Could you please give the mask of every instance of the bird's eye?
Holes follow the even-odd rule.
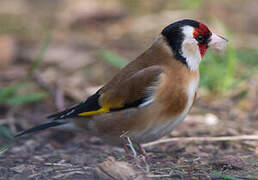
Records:
[[[203,44],[205,40],[204,36],[202,35],[198,35],[197,34],[196,39],[200,44]]]

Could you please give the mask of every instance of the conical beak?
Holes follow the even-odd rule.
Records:
[[[217,51],[223,51],[226,47],[228,40],[225,38],[221,36],[217,35],[214,33],[212,33],[212,35],[210,39],[210,43],[209,41],[208,46],[216,50]]]

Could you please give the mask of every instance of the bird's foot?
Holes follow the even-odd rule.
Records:
[[[142,169],[147,172],[151,171],[150,170],[149,165],[149,159],[146,152],[143,147],[139,144],[137,143],[133,143],[129,137],[125,136],[123,138],[125,139],[127,143],[123,146],[126,153],[129,154],[129,151],[131,151],[135,160],[136,163],[138,167]],[[133,146],[136,145],[138,146]],[[143,166],[144,163],[144,168]]]

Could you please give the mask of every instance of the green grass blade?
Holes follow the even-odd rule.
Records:
[[[10,141],[12,141],[14,138],[10,130],[7,128],[1,125],[0,126],[0,134],[1,134],[5,137]]]
[[[6,151],[11,145],[14,140],[14,139],[13,135],[12,135],[10,130],[7,128],[1,125],[0,126],[0,134],[7,139],[7,142],[6,142],[1,145],[0,146],[0,155]]]
[[[212,171],[212,173],[221,178],[228,180],[244,180],[239,178],[238,178],[227,175],[221,173],[216,171]]]
[[[29,103],[36,102],[41,100],[47,96],[45,93],[30,93],[32,94],[16,95],[14,96],[9,98],[6,102],[8,103],[6,104],[13,105],[20,105]]]
[[[5,88],[0,89],[0,104],[3,104],[5,101],[7,99],[15,94],[17,90],[23,87],[25,85],[18,83],[20,84],[16,84]]]
[[[222,90],[225,92],[231,87],[233,83],[236,70],[237,62],[237,52],[232,43],[228,43],[228,45],[225,58],[226,62],[226,71],[225,75],[223,79]],[[227,36],[229,39],[233,39],[231,34],[230,32],[226,32]]]
[[[0,126],[0,134],[7,138],[9,141],[12,141],[14,138],[9,129],[1,125]]]
[[[102,49],[97,52],[97,55],[103,60],[109,64],[115,67],[120,68],[126,65],[129,62],[126,59],[108,50]]]
[[[42,61],[48,47],[51,41],[51,38],[50,33],[46,38],[46,39],[42,47],[38,56],[35,60],[31,65],[29,69],[28,76],[32,76],[30,75],[35,71],[33,70],[37,69],[41,61]]]
[[[8,151],[9,146],[10,148],[11,143],[5,143],[7,144],[0,145],[0,155],[2,155],[7,149]]]

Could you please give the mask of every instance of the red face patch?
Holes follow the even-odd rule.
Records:
[[[201,23],[199,24],[199,28],[195,28],[193,35],[194,37],[198,42],[198,44],[201,56],[203,57],[205,54],[208,47],[208,40],[211,35],[211,33],[207,26]],[[202,39],[197,39],[200,37],[202,37]]]

